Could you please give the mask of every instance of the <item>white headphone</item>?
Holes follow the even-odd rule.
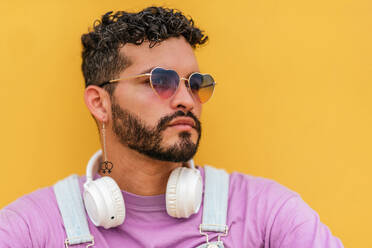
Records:
[[[105,176],[93,181],[93,176],[98,170],[102,155],[102,151],[98,150],[88,162],[86,174],[87,179],[84,185],[84,191],[83,195],[85,207],[89,217],[96,226],[102,226],[106,229],[121,225],[124,221],[126,213],[124,199],[120,189],[116,182],[111,177]],[[177,218],[188,218],[190,215],[198,212],[201,204],[202,196],[202,179],[199,171],[195,168],[193,160],[188,161],[189,168],[185,167],[178,167],[172,171],[167,183],[166,196],[166,208],[168,215]]]

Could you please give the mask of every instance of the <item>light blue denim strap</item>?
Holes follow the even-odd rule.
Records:
[[[203,212],[202,223],[199,228],[201,234],[206,236],[206,243],[197,248],[203,248],[216,247],[220,248],[224,247],[222,241],[220,240],[221,236],[226,236],[228,232],[228,226],[226,225],[228,202],[229,176],[227,172],[221,169],[217,169],[206,165],[205,167],[204,165],[205,175],[204,202],[203,208]],[[209,242],[208,234],[205,232],[216,232],[223,233],[218,235],[218,242]]]
[[[226,223],[228,202],[229,175],[227,172],[221,169],[217,169],[206,165],[205,167],[205,185],[204,198],[203,215],[201,227],[201,231],[226,232],[227,227]]]
[[[80,190],[79,183],[77,175],[72,175],[56,183],[53,187],[56,197],[57,201],[63,220],[67,236],[65,243],[65,247],[68,247],[68,245],[72,245],[90,242],[92,243],[86,246],[88,247],[94,244],[94,237],[90,234],[84,206]]]

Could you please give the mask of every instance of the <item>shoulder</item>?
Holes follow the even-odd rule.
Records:
[[[51,242],[58,241],[59,243],[63,242],[65,232],[62,218],[59,209],[54,191],[53,186],[42,188],[23,196],[0,210],[0,241],[7,239],[12,240],[11,242],[23,242],[20,244],[32,244],[32,246],[40,247],[44,247]],[[50,235],[53,232],[53,241]],[[82,176],[79,180],[82,181]]]
[[[3,208],[1,211],[11,211],[18,214],[26,219],[34,219],[34,215],[41,215],[45,217],[51,217],[56,218],[56,216],[61,217],[60,214],[56,198],[54,191],[53,186],[43,188],[39,189],[31,193],[25,195],[19,198],[15,201]],[[81,193],[83,189],[83,184],[85,180],[85,176],[79,176],[79,184]],[[67,178],[68,177],[61,179],[61,181]]]
[[[299,194],[293,191],[273,180],[269,179],[245,174],[237,172],[230,173],[230,189],[229,191],[232,196],[235,197],[245,198],[250,201],[265,201],[274,202],[283,201],[287,199],[295,197],[299,197]]]
[[[229,197],[229,208],[230,216],[234,216],[238,219],[242,217],[244,221],[244,226],[250,230],[253,223],[257,227],[256,234],[264,239],[271,228],[278,214],[287,217],[292,214],[288,209],[288,204],[297,204],[302,201],[300,195],[284,186],[273,180],[235,172],[230,174]],[[302,212],[302,209],[292,209],[297,212]]]
[[[244,216],[245,225],[249,226],[253,224],[260,230],[254,234],[257,236],[261,236],[262,240],[269,240],[274,246],[297,247],[342,247],[340,240],[332,235],[328,227],[321,222],[317,213],[306,203],[302,199],[299,194],[272,180],[243,174],[234,172],[230,174],[230,196],[229,203],[233,210],[230,216],[239,214]],[[245,230],[253,230],[250,226]],[[240,209],[240,211],[235,210]]]
[[[53,187],[45,187],[23,196],[19,198],[15,201],[3,208],[0,212],[2,216],[7,214],[12,213],[13,216],[17,216],[29,225],[33,227],[38,229],[44,227],[48,220],[53,219],[60,216],[56,199],[54,194]]]
[[[16,247],[33,246],[38,246],[42,244],[38,237],[46,236],[49,229],[48,224],[51,220],[58,218],[58,209],[57,209],[52,187],[37,190],[18,199],[2,209],[0,212],[0,244],[5,245],[1,242],[8,242]]]
[[[230,216],[240,216],[239,218],[245,215],[252,217],[253,212],[256,220],[258,220],[261,226],[265,226],[275,218],[275,214],[285,205],[294,200],[297,201],[302,201],[298,193],[293,191],[273,180],[241,173],[237,172],[234,172],[229,175],[229,190],[228,201]],[[201,171],[204,176],[204,167]]]
[[[18,199],[2,209],[1,212],[12,212],[16,215],[20,216],[26,221],[30,221],[36,219],[37,216],[42,215],[44,216],[47,215],[57,207],[56,202],[52,187],[48,187],[40,189],[33,192],[23,196]]]
[[[293,191],[273,180],[261,177],[254,176],[238,172],[234,172],[229,174],[229,203],[236,198],[239,199],[240,204],[243,200],[248,201],[268,201],[275,202],[281,199],[287,199],[293,197],[299,197],[299,194]],[[205,177],[205,167],[198,167],[203,177]]]
[[[37,190],[31,193],[25,195],[19,198],[5,207],[4,208],[3,210],[10,210],[18,213],[22,215],[23,215],[41,208],[47,208],[51,206],[49,205],[53,205],[53,201],[55,201],[55,199],[52,187],[46,187]]]

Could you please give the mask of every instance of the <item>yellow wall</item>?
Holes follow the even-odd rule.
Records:
[[[346,247],[372,247],[370,224],[372,220],[371,176],[372,172],[372,85],[372,2],[368,0],[308,1],[287,0],[175,1],[118,1],[85,0],[73,1],[1,1],[0,74],[1,138],[0,208],[24,194],[48,185],[72,173],[84,174],[86,160],[98,147],[97,130],[83,103],[83,80],[80,70],[80,35],[102,14],[110,10],[137,10],[154,2],[178,8],[194,17],[197,24],[208,32],[211,42],[197,53],[202,69],[214,74],[218,85],[213,99],[205,106],[202,120],[204,132],[202,144],[196,160],[201,164],[209,164],[273,179],[296,191],[319,213],[321,218],[344,243]]]

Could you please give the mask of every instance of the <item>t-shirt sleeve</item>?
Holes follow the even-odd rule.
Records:
[[[318,214],[312,209],[297,195],[289,198],[285,201],[283,203],[273,217],[272,225],[269,234],[270,244],[272,244],[274,248],[299,248],[297,247],[306,248],[342,248],[343,246],[341,242],[338,238],[333,236],[331,232],[327,226],[320,222]]]
[[[60,247],[64,242],[66,234],[64,228],[53,190],[51,187],[40,189],[19,198],[15,201],[0,210],[0,248],[6,247],[18,248],[55,247]]]
[[[0,248],[21,248],[32,247],[32,244],[30,236],[29,228],[24,219],[14,211],[6,209],[2,209],[4,210],[0,210]]]

